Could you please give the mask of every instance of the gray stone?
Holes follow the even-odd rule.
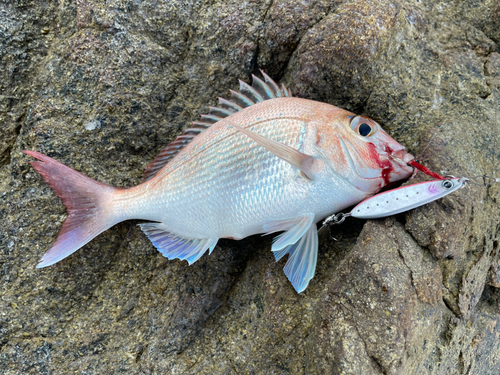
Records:
[[[30,158],[20,152],[25,149],[40,151],[104,183],[125,187],[139,184],[144,168],[160,150],[220,97],[262,69],[301,97],[323,101],[370,116],[416,156],[429,144],[420,160],[433,171],[447,175],[500,177],[500,6],[496,0],[431,1],[373,0],[349,1],[144,1],[120,0],[44,1],[20,0],[0,3],[0,289],[0,373],[5,374],[152,374],[159,373],[214,374],[498,374],[500,370],[500,248],[500,184],[480,178],[446,198],[386,220],[364,221],[353,219],[322,233],[316,275],[304,293],[296,294],[282,271],[286,259],[276,263],[270,251],[271,238],[257,236],[240,241],[222,240],[211,256],[205,256],[193,265],[163,258],[132,221],[118,224],[57,265],[39,270],[34,266],[54,241],[66,215],[62,203],[29,165]]]

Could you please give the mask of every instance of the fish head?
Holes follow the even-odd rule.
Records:
[[[354,186],[368,194],[374,194],[384,187],[397,181],[409,178],[413,172],[413,168],[407,164],[415,158],[406,151],[404,146],[399,143],[386,133],[378,123],[368,117],[356,115],[341,109],[331,120],[329,127],[324,127],[322,131],[318,129],[317,144],[324,152],[330,160],[330,164],[342,175],[350,181]],[[327,138],[328,142],[321,142]],[[321,146],[326,146],[330,151]]]

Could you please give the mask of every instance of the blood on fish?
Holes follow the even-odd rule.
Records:
[[[382,170],[382,174],[381,175],[384,180],[385,184],[388,185],[389,185],[390,181],[389,176],[393,169],[391,166],[390,168],[386,168]]]
[[[367,143],[370,154],[371,160],[375,162],[380,167],[381,171],[381,176],[384,181],[384,185],[388,185],[391,183],[390,179],[390,175],[394,168],[389,160],[380,160],[380,155],[376,147],[373,143]],[[387,149],[392,151],[387,145],[385,149]]]

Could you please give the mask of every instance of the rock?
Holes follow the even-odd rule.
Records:
[[[426,250],[419,247],[402,225],[391,218],[381,222],[371,221],[365,225],[352,251],[343,259],[316,308],[316,318],[311,330],[308,350],[307,373],[323,373],[404,374],[414,372],[428,361],[433,349],[425,342],[437,341],[439,334],[438,327],[443,319],[449,319],[450,313],[441,299],[441,280],[437,261],[432,259]]]
[[[0,143],[0,261],[2,281],[0,295],[0,372],[4,374],[126,373],[131,374],[177,373],[192,374],[272,373],[395,374],[496,374],[500,372],[499,210],[500,185],[491,179],[473,178],[468,186],[445,198],[396,217],[375,221],[350,220],[322,234],[316,275],[304,293],[296,294],[282,270],[287,259],[276,263],[270,250],[271,238],[257,236],[240,241],[222,240],[211,256],[205,256],[193,265],[163,258],[132,221],[118,224],[54,267],[35,269],[37,262],[54,241],[66,215],[62,203],[29,165],[30,158],[20,152],[25,149],[40,151],[100,181],[122,187],[138,185],[144,169],[157,152],[231,89],[236,88],[238,78],[247,81],[262,68],[278,81],[285,83],[295,95],[328,102],[372,117],[416,156],[429,144],[421,160],[431,170],[447,175],[500,177],[499,5],[497,1],[407,2],[399,0],[323,1],[240,1],[210,2],[93,0],[61,2],[23,0],[0,4],[0,121],[2,132]]]
[[[336,9],[310,28],[304,36],[289,64],[290,69],[285,78],[291,83],[293,82],[298,95],[325,101],[329,100],[347,102],[349,107],[358,109],[365,105],[375,82],[369,78],[378,68],[375,56],[382,53],[389,44],[392,36],[402,24],[397,9],[398,3],[387,1],[377,1],[375,2],[346,2],[338,5]]]
[[[0,120],[2,137],[0,139],[0,167],[9,163],[12,149],[23,123],[29,106],[33,101],[33,97],[40,88],[36,79],[42,67],[46,65],[46,56],[54,39],[58,36],[65,37],[68,30],[64,27],[59,26],[49,34],[44,31],[56,26],[57,17],[67,17],[68,9],[64,7],[57,9],[55,5],[46,2],[43,6],[26,6],[29,1],[19,1],[17,6],[10,2],[2,5],[0,16],[0,39],[3,43],[0,47],[0,98]]]

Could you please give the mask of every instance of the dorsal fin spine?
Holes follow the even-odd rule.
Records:
[[[207,129],[203,127],[204,128],[196,127],[191,127],[186,129],[185,129],[184,133],[190,132],[194,132],[199,133]]]
[[[260,102],[264,101],[264,99],[254,88],[250,86],[246,83],[240,80],[239,82],[240,84],[240,89],[241,91],[245,91],[251,94],[254,98],[254,103]]]
[[[234,113],[234,112],[228,109],[224,109],[219,107],[209,107],[209,113],[212,114],[216,115],[217,113],[221,115],[223,117],[227,117]]]
[[[192,122],[192,124],[198,127],[202,127],[206,129],[212,125],[213,124],[208,122],[194,121],[196,122]]]
[[[253,80],[252,87],[255,87],[256,91],[259,87],[265,97],[264,100],[276,98],[276,97],[271,88],[263,81],[254,75],[252,75]]]
[[[215,123],[221,120],[223,119],[221,117],[210,114],[207,115],[203,114],[201,116],[202,120],[207,120],[205,121]]]
[[[243,109],[244,108],[235,103],[220,97],[218,98],[219,102],[219,105],[225,106],[229,109],[234,109],[235,112]]]
[[[266,83],[270,85],[270,87],[274,89],[274,92],[277,98],[282,97],[282,94],[280,89],[278,85],[265,73],[261,70],[261,74],[262,74],[264,78]]]
[[[282,88],[281,90],[284,94],[285,97],[291,97],[291,94],[290,93],[284,84],[282,84]]]
[[[255,104],[252,100],[245,95],[239,92],[232,90],[231,91],[230,89],[231,97],[234,101],[235,99],[240,101],[240,102],[244,104],[244,108],[248,107]]]

